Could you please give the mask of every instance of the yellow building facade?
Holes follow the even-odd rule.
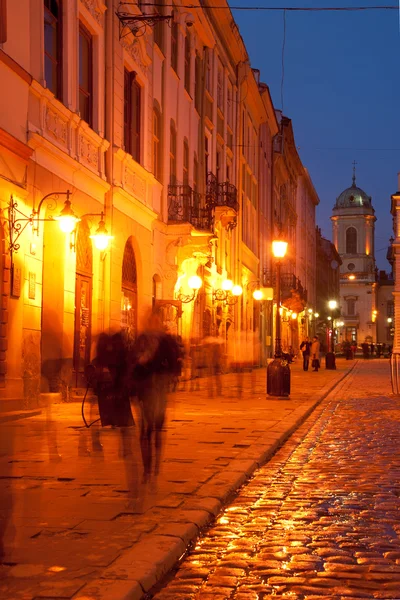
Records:
[[[69,394],[84,385],[83,369],[92,358],[99,333],[123,330],[133,341],[149,308],[157,309],[169,331],[181,335],[186,344],[211,335],[222,339],[226,356],[233,362],[245,359],[253,365],[264,364],[273,349],[272,299],[254,300],[253,290],[267,288],[271,259],[269,248],[274,232],[274,140],[282,130],[266,86],[250,66],[246,48],[225,1],[189,9],[160,6],[156,15],[149,7],[129,6],[114,0],[22,0],[16,6],[8,0],[0,0],[4,16],[0,44],[0,78],[7,93],[0,97],[0,225],[1,229],[0,390],[9,408],[36,405],[42,392]],[[61,232],[58,218],[63,211],[72,211],[77,219],[71,232]],[[97,249],[96,233],[105,228],[110,236],[108,248]],[[290,175],[278,165],[280,181]],[[296,245],[295,226],[289,242]],[[201,278],[194,289],[193,276]]]

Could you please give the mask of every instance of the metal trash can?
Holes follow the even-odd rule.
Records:
[[[336,370],[336,358],[334,353],[332,352],[328,352],[327,354],[326,352],[325,361],[326,369],[331,370]]]
[[[267,366],[267,395],[273,396],[286,397],[290,395],[290,368],[286,361],[285,361],[280,358],[276,358]]]

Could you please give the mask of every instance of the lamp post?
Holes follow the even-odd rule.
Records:
[[[337,300],[329,300],[328,305],[331,312],[330,319],[331,327],[330,325],[331,337],[330,344],[331,348],[329,352],[327,352],[325,359],[326,369],[331,370],[336,370],[336,359],[334,349],[334,331],[333,324],[334,326],[333,312],[337,307]]]
[[[276,299],[277,305],[276,309],[275,332],[275,347],[274,360],[267,366],[267,394],[271,396],[290,396],[290,369],[288,364],[282,360],[281,335],[281,316],[280,312],[281,292],[281,259],[285,257],[287,249],[288,243],[282,240],[274,240],[272,243],[272,250],[273,254],[276,259]]]

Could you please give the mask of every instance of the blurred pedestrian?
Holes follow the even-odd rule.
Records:
[[[141,414],[140,441],[144,473],[142,481],[147,482],[153,474],[158,475],[160,468],[162,448],[162,431],[165,419],[167,403],[167,394],[171,380],[178,367],[177,363],[180,352],[176,339],[167,333],[158,315],[151,313],[147,317],[143,331],[138,337],[133,348],[133,378]]]
[[[370,346],[370,351],[371,357],[372,359],[374,354],[375,348],[374,343],[371,343]]]
[[[310,351],[312,359],[312,367],[313,371],[317,372],[320,367],[320,342],[317,336],[314,336],[311,345]]]
[[[351,347],[353,358],[357,357],[356,356],[357,348],[357,343],[354,341],[351,342]]]
[[[369,359],[369,345],[366,341],[362,343],[361,346],[363,354],[363,358],[365,359]]]
[[[303,360],[303,369],[304,371],[308,371],[309,366],[310,354],[311,343],[308,336],[306,336],[304,340],[301,342],[300,347],[301,352],[302,350]]]
[[[203,343],[206,352],[208,369],[208,384],[210,397],[214,397],[214,391],[217,396],[223,395],[222,394],[221,373],[222,369],[223,343],[223,339],[215,336],[208,336],[204,338]]]

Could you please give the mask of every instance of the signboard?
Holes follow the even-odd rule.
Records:
[[[36,273],[30,272],[29,271],[29,276],[28,278],[29,282],[29,286],[28,295],[29,299],[35,299],[36,295]]]

